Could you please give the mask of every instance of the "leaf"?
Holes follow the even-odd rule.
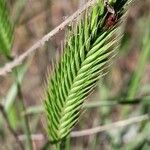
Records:
[[[17,85],[18,86],[16,81],[13,82],[15,83],[13,83],[8,91],[8,92],[5,98],[4,99],[4,108],[6,112],[8,115],[9,120],[11,124],[11,126],[15,128],[16,126],[17,121],[16,117],[17,119],[16,110],[14,105],[17,95],[18,89]],[[18,82],[21,83],[22,83],[23,79],[24,76],[28,68],[29,64],[25,64],[27,65],[21,65],[21,66],[17,68],[18,74]],[[2,121],[0,117],[0,126],[2,125]]]
[[[132,76],[131,82],[129,87],[128,89],[127,98],[129,98],[133,99],[136,95],[138,91],[140,86],[141,86],[140,83],[141,79],[145,69],[145,66],[149,58],[150,50],[150,43],[149,45],[150,37],[150,31],[149,27],[150,21],[150,16],[149,16],[146,21],[143,21],[143,24],[146,26],[142,27],[145,29],[144,34],[142,41],[141,53],[138,61],[137,67],[134,72]],[[144,22],[146,22],[147,20],[147,23]]]

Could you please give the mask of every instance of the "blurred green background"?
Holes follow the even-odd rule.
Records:
[[[107,75],[101,79],[95,90],[86,101],[85,111],[73,130],[81,130],[95,127],[101,125],[105,125],[122,120],[137,116],[141,116],[150,112],[150,0],[135,0],[129,11],[127,20],[123,26],[123,37],[119,48]],[[44,84],[46,80],[47,71],[51,65],[52,59],[57,58],[61,52],[61,45],[64,39],[65,31],[61,31],[42,47],[31,56],[21,65],[4,77],[0,77],[0,102],[3,104],[12,128],[16,131],[19,136],[21,141],[26,145],[26,149],[31,149],[29,141],[24,138],[26,134],[32,134],[33,136],[32,142],[34,150],[41,150],[47,149],[47,142],[46,123],[43,114],[43,98]],[[10,32],[13,34],[12,47],[11,51],[7,52],[7,55],[0,53],[0,67],[14,58],[12,57],[18,56],[44,35],[57,26],[86,2],[86,0],[57,0],[53,1],[49,0],[7,0],[8,11],[10,19],[15,28]],[[147,118],[145,121],[120,128],[114,128],[89,136],[73,138],[69,138],[63,142],[64,150],[120,150],[150,150],[150,122]],[[0,150],[15,150],[19,148],[8,128],[7,128],[5,120],[0,113]],[[28,131],[28,125],[26,125],[26,117],[23,116],[27,116],[30,129]],[[19,89],[17,85],[21,86]],[[20,100],[23,99],[24,103]],[[21,94],[19,94],[21,89]]]

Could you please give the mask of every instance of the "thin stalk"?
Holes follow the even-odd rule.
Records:
[[[61,150],[61,144],[62,143],[58,142],[57,143],[53,145],[53,150]]]
[[[29,117],[25,115],[24,117],[23,115],[23,119],[25,130],[25,132],[27,136],[27,142],[28,150],[33,150],[32,141],[30,128],[28,118]],[[18,76],[18,72],[17,67],[14,71],[16,83],[17,83],[17,91],[18,93],[17,94],[20,101],[21,102],[23,111],[26,112],[26,108],[24,102],[22,93],[21,88],[21,84]],[[11,60],[14,60],[13,56],[12,58],[11,56]]]
[[[121,99],[123,100],[118,99],[116,100],[115,98],[115,101],[111,100],[112,101],[108,100],[104,101],[105,100],[101,101],[98,101],[88,102],[83,105],[83,108],[91,109],[93,108],[102,107],[106,107],[111,106],[109,107],[124,106],[130,106],[142,104],[143,105],[149,104],[150,97],[148,96],[144,97],[135,99]],[[30,115],[39,114],[44,112],[44,108],[40,105],[36,106],[31,106],[27,108],[25,112],[22,113],[22,115]]]
[[[13,72],[15,76],[15,80],[17,88],[17,95],[21,102],[23,111],[26,111],[25,105],[23,99],[23,97],[21,89],[21,81],[19,75],[18,68],[16,68]],[[27,145],[29,150],[33,150],[32,146],[32,142],[30,129],[28,120],[28,116],[23,116],[23,119],[25,128],[25,132],[27,136]],[[9,126],[9,130],[13,131],[12,130],[14,129],[10,126],[12,125],[9,125],[10,121],[8,115],[7,117],[7,123]],[[14,60],[14,58],[10,56],[9,58],[8,56],[8,61],[10,61]],[[12,132],[11,132],[14,136],[16,134]],[[24,149],[23,144],[22,146],[23,148],[21,149]],[[6,112],[6,114],[5,117],[7,114]]]
[[[47,141],[41,149],[42,150],[48,150],[50,145],[50,141]]]
[[[65,143],[65,150],[70,150],[71,148],[71,139],[70,135],[66,138]]]
[[[19,139],[17,134],[12,127],[11,128],[10,122],[8,118],[7,114],[3,106],[3,105],[0,104],[0,110],[3,116],[3,118],[4,118],[10,132],[11,132],[14,137],[16,141],[16,144],[17,142],[20,147],[20,149],[24,150],[24,147],[22,143]]]
[[[150,52],[150,46],[149,42],[150,38],[150,31],[149,27],[150,26],[146,26],[145,32],[144,32],[145,34],[142,41],[142,45],[141,52],[137,66],[136,70],[134,71],[130,85],[128,91],[127,95],[127,99],[134,99],[136,96],[141,84],[141,82],[140,82],[142,78],[145,68],[145,66],[148,60]],[[129,107],[127,107],[123,110],[122,115],[125,116],[129,113]],[[149,23],[147,24],[149,25]]]
[[[141,78],[144,72],[146,63],[149,57],[150,49],[150,44],[147,44],[148,41],[145,43],[144,43],[144,47],[141,53],[139,60],[137,67],[138,65],[138,67],[135,72],[133,76],[133,81],[132,79],[131,86],[129,88],[129,92],[127,97],[133,99],[135,96],[138,90],[140,83]],[[148,36],[147,34],[145,38],[144,38],[143,42],[145,42],[144,40],[149,40],[150,39],[146,37]]]
[[[32,141],[31,137],[31,133],[29,123],[28,117],[26,114],[23,118],[24,125],[27,138],[27,145],[29,150],[33,150]],[[24,102],[22,93],[21,88],[19,82],[18,84],[18,97],[20,100],[22,104],[22,107],[23,111],[26,111],[26,108]]]

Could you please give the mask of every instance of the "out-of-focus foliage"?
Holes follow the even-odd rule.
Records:
[[[0,54],[2,54],[9,58],[10,56],[11,49],[12,45],[13,32],[13,28],[12,24],[10,20],[10,15],[7,7],[6,0],[0,0]]]

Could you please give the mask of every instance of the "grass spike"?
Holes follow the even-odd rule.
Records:
[[[46,90],[45,107],[47,114],[48,130],[52,141],[59,141],[68,135],[74,125],[78,120],[84,100],[93,90],[96,85],[98,80],[102,76],[106,73],[106,68],[110,65],[110,61],[114,56],[114,51],[118,45],[120,38],[120,34],[118,38],[117,36],[119,28],[117,24],[122,21],[121,17],[125,14],[127,9],[126,4],[128,4],[129,0],[116,0],[113,5],[118,17],[116,23],[111,27],[107,27],[105,23],[108,17],[107,10],[103,3],[103,0],[98,0],[98,4],[94,6],[90,10],[85,12],[82,19],[81,18],[77,24],[72,26],[67,33],[64,48],[64,53],[54,71],[53,75],[48,80],[48,87]]]

